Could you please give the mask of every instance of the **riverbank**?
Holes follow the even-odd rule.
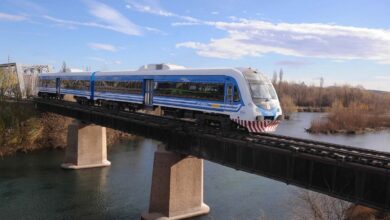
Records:
[[[24,152],[24,153],[43,149],[58,148],[62,149],[66,147],[67,131],[67,127],[74,119],[50,113],[43,113],[36,111],[34,105],[29,102],[13,102],[0,102],[0,158],[14,154],[17,152]],[[107,128],[107,141],[108,147],[121,140],[132,140],[139,137],[122,132]]]
[[[335,102],[329,110],[327,116],[318,119],[314,119],[311,123],[310,128],[306,129],[307,132],[312,133],[316,133],[333,134],[337,133],[354,134],[361,134],[367,132],[377,131],[390,128],[390,117],[386,111],[382,109],[374,109],[370,108],[366,105],[355,103],[350,105],[346,107],[340,102]]]

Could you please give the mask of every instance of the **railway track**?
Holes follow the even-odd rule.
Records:
[[[212,135],[219,137],[235,140],[239,140],[254,144],[259,144],[267,146],[291,151],[293,153],[304,153],[321,157],[335,159],[341,162],[348,162],[385,169],[390,171],[390,153],[330,143],[292,137],[267,133],[259,134],[249,134],[241,130],[233,131],[225,131],[217,128],[207,127],[200,127],[193,121],[154,115],[136,112],[112,111],[95,106],[86,106],[75,103],[56,100],[45,100],[38,98],[33,102],[48,105],[55,105],[64,108],[73,108],[88,112],[93,112],[99,114],[109,114],[114,117],[119,117],[142,123],[150,123],[156,126],[164,126],[166,129],[175,130],[179,132],[194,132],[205,135]]]

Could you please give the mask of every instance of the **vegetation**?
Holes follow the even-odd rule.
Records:
[[[68,125],[73,121],[73,119],[50,113],[41,113],[36,111],[33,104],[29,102],[25,102],[10,100],[0,101],[0,158],[7,155],[10,155],[16,152],[26,152],[46,148],[63,148],[66,146],[67,130]],[[122,139],[132,139],[137,137],[128,134],[110,129],[107,129],[107,140],[109,145],[114,143]]]
[[[381,128],[390,127],[390,93],[386,92],[365,90],[362,86],[352,87],[347,85],[337,86],[323,87],[323,79],[320,80],[320,86],[309,86],[304,83],[287,82],[283,81],[283,71],[277,81],[277,74],[274,75],[273,82],[277,91],[285,115],[289,117],[293,112],[303,110],[308,111],[323,112],[327,111],[329,113],[327,117],[322,119],[313,121],[308,131],[315,133],[336,133],[340,132],[349,133],[358,133],[370,130],[383,129]]]
[[[10,151],[16,151],[22,149],[27,149],[33,145],[40,136],[42,132],[42,126],[37,118],[32,104],[19,103],[12,101],[1,101],[0,104],[0,156],[6,154]]]
[[[390,109],[390,93],[384,92],[366,90],[362,87],[352,87],[347,85],[326,87],[322,88],[314,85],[309,86],[303,83],[285,82],[280,82],[274,85],[279,97],[290,96],[294,104],[301,107],[320,107],[324,108],[333,106],[334,101],[338,100],[346,107],[354,103],[358,103],[366,105],[370,107],[370,109],[386,110]]]
[[[293,99],[290,95],[281,95],[283,96],[279,96],[280,101],[283,112],[285,119],[289,119],[293,113],[297,112],[298,108],[295,103]]]
[[[293,219],[298,220],[312,219],[313,220],[364,220],[368,219],[373,220],[386,219],[390,219],[389,213],[382,212],[377,210],[359,205],[357,205],[335,198],[330,197],[325,195],[305,190],[300,190],[296,192],[296,196],[291,204],[293,204]]]
[[[390,127],[390,116],[387,116],[383,110],[371,109],[368,105],[364,104],[356,103],[351,103],[349,106],[345,107],[342,102],[336,100],[330,109],[327,117],[320,120],[316,120],[312,121],[311,126],[308,130],[309,132],[318,133],[348,133],[352,134],[361,133],[368,130],[374,130],[383,128]]]
[[[18,87],[18,83],[16,74],[12,72],[0,69],[0,101],[4,100],[6,97],[7,96],[12,96],[19,99],[20,95],[20,93]]]

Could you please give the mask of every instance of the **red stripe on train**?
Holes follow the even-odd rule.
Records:
[[[233,119],[234,122],[241,126],[246,128],[249,132],[254,133],[268,132],[272,132],[275,131],[280,121],[274,120],[276,121],[250,121],[237,119]]]

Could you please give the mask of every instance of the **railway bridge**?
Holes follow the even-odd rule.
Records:
[[[104,110],[98,107],[81,105],[62,101],[34,99],[37,109],[48,112],[52,112],[77,119],[68,129],[68,145],[63,167],[74,169],[109,165],[107,158],[105,134],[105,127],[107,127],[158,140],[164,144],[155,153],[149,211],[142,215],[142,219],[180,219],[208,213],[210,208],[203,202],[203,159],[244,171],[267,177],[282,182],[311,190],[354,203],[382,210],[390,210],[390,153],[376,151],[284,136],[271,134],[259,134],[255,135],[242,132],[222,131],[218,129],[199,127],[193,122],[134,112],[119,112]]]

